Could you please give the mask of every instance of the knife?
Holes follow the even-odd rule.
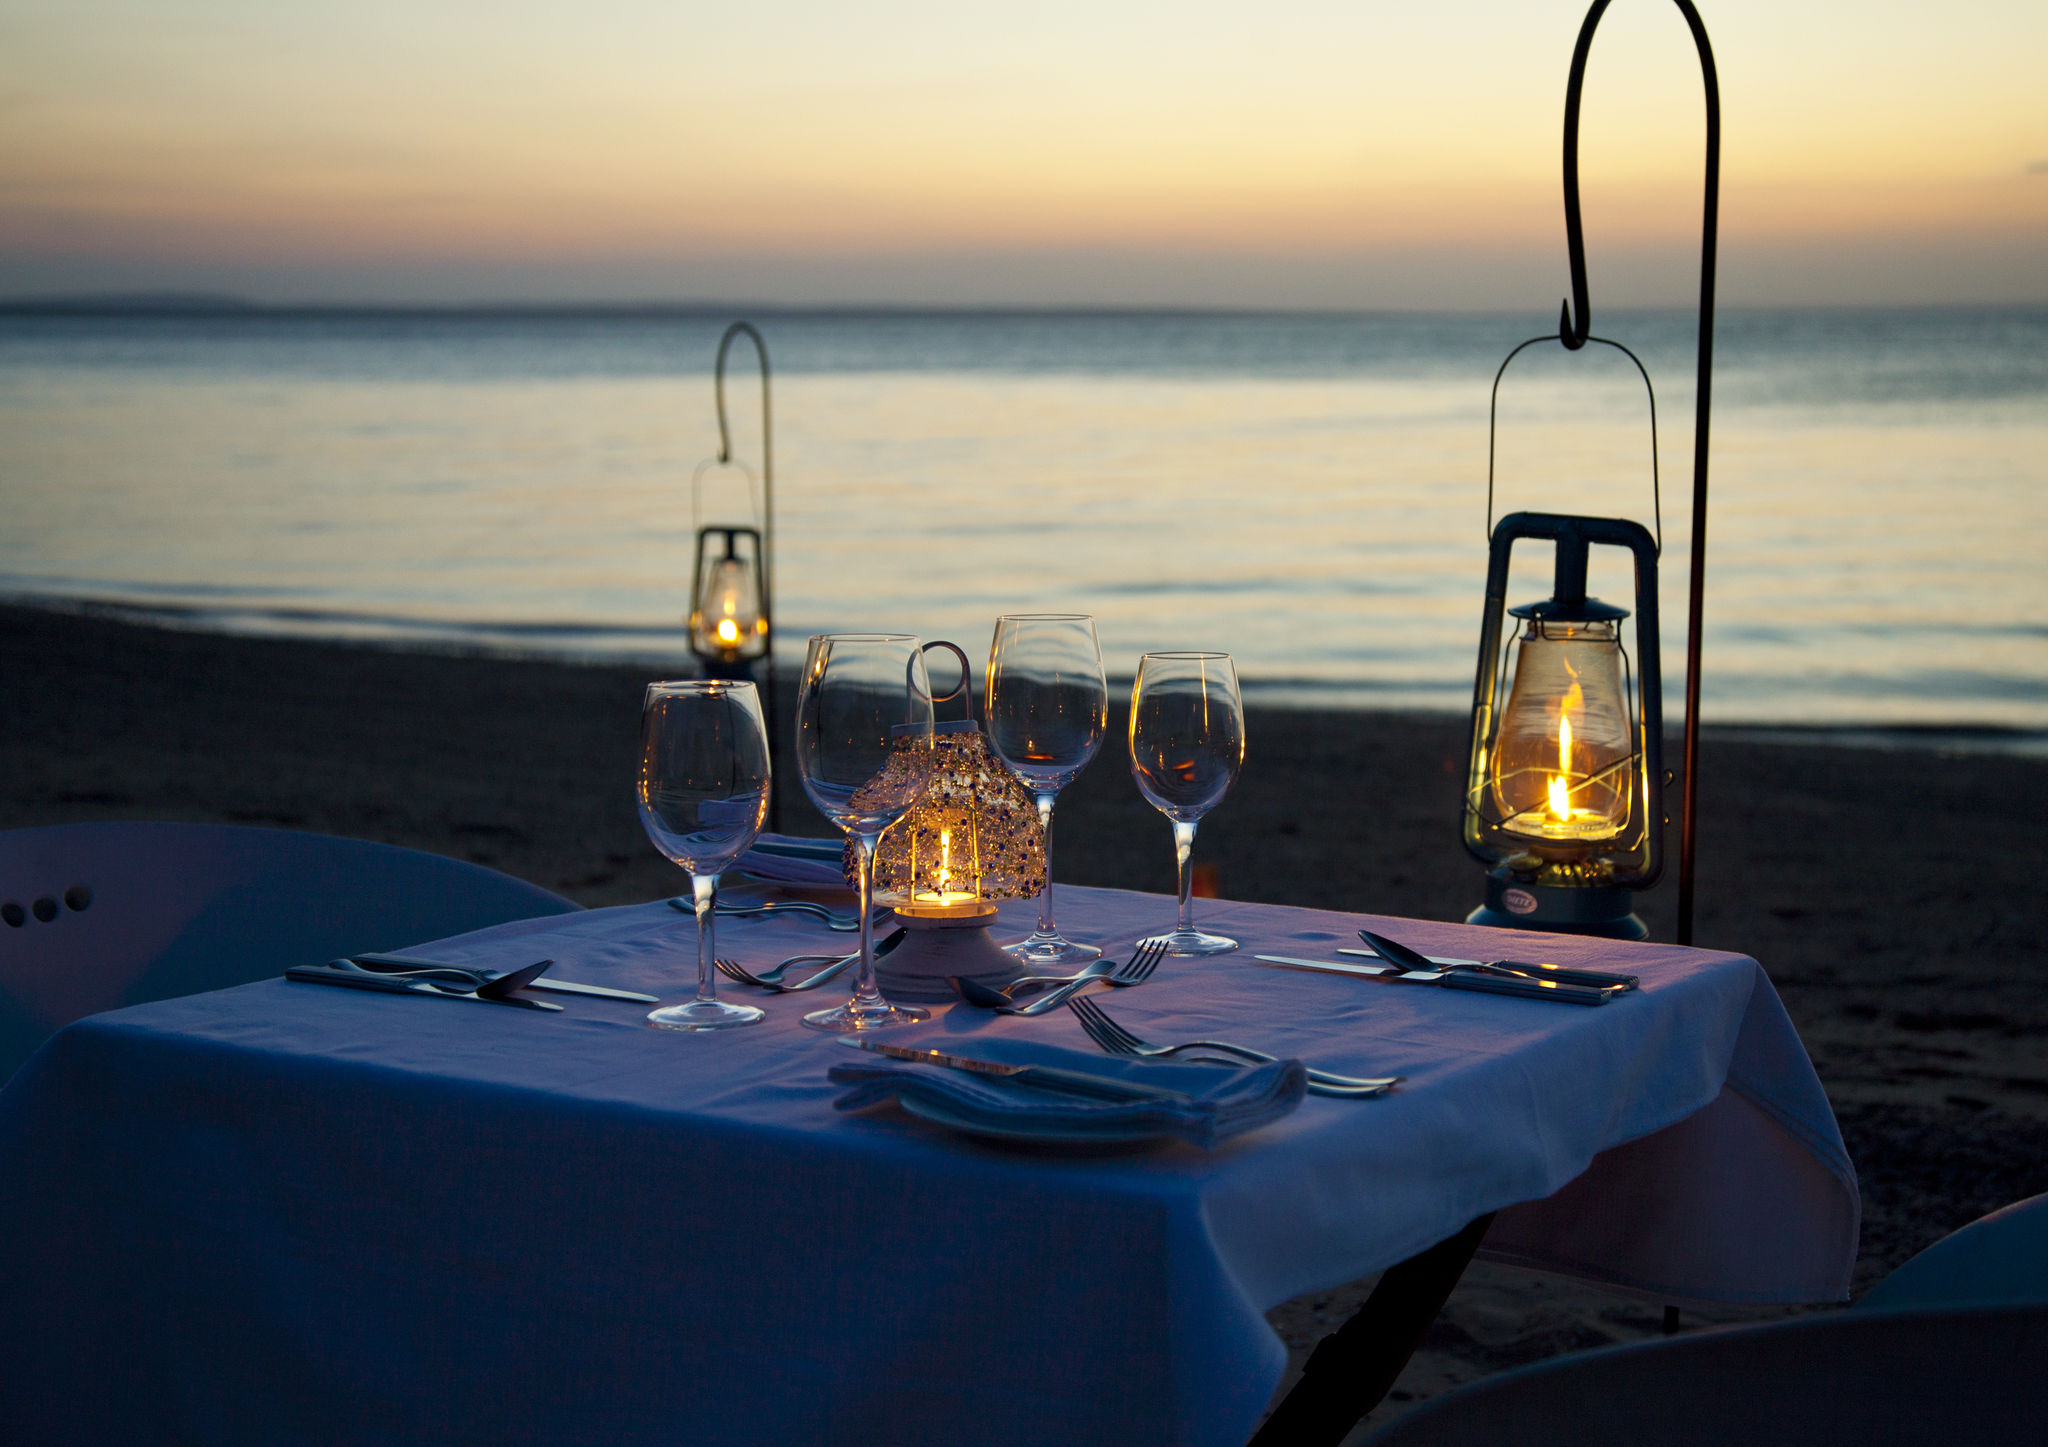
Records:
[[[947,1054],[936,1050],[918,1049],[855,1036],[841,1036],[840,1044],[893,1058],[993,1076],[1062,1093],[1111,1101],[1193,1105],[1193,1097],[1178,1091],[1048,1066],[1007,1064]]]
[[[1636,989],[1640,984],[1637,976],[1604,971],[1564,967],[1549,963],[1508,960],[1485,961],[1429,957],[1389,937],[1361,928],[1358,935],[1371,949],[1363,951],[1340,947],[1337,954],[1376,957],[1410,970],[1427,970],[1434,966],[1511,972],[1515,974],[1601,988]]]
[[[1546,980],[1514,978],[1441,969],[1404,971],[1391,964],[1374,965],[1324,961],[1285,956],[1260,954],[1254,957],[1261,961],[1286,967],[1345,975],[1382,982],[1429,985],[1456,990],[1509,995],[1585,1005],[1602,1005],[1623,991],[1617,987],[1596,988]]]
[[[351,973],[320,966],[295,966],[287,969],[285,976],[288,980],[391,993],[406,993],[444,999],[469,1000],[535,1010],[559,1012],[563,1007],[547,1002],[531,1000],[514,995],[490,997],[421,979],[386,978],[366,973]]]
[[[367,954],[351,957],[351,962],[366,969],[447,969],[469,974],[481,982],[490,979],[492,972],[467,965],[456,965],[424,958],[394,954]],[[591,996],[650,1004],[659,1004],[659,996],[544,977],[529,981],[520,988]]]

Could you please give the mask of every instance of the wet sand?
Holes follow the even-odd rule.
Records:
[[[1991,754],[1751,741],[1709,732],[1702,747],[1698,944],[1756,955],[1780,990],[1828,1089],[1863,1183],[1865,1218],[1858,1288],[1983,1211],[2048,1187],[2048,895],[2040,880],[2048,761]],[[658,670],[423,653],[168,630],[95,615],[0,607],[0,827],[135,817],[313,829],[407,845],[489,864],[596,906],[673,893],[678,875],[646,845],[630,803],[640,689]],[[1434,918],[1459,918],[1478,901],[1480,876],[1456,837],[1464,727],[1445,717],[1261,709],[1249,717],[1247,765],[1233,794],[1202,826],[1196,850],[1226,896]],[[1483,1262],[1469,1274],[1376,1421],[1445,1386],[1549,1354],[1657,1333],[1660,1305]],[[1059,805],[1054,872],[1059,881],[1172,891],[1168,828],[1137,795],[1116,753],[1123,722],[1113,707],[1110,745]],[[1369,1282],[1288,1302],[1271,1316],[1297,1352],[1347,1317]],[[1668,880],[1642,902],[1656,938],[1671,938],[1676,886]],[[825,835],[826,824],[792,791],[784,830]],[[1735,1309],[1685,1315],[1687,1325],[1781,1315]]]

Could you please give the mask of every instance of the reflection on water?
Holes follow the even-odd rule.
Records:
[[[1509,318],[773,315],[760,322],[777,359],[778,604],[785,638],[828,628],[904,628],[982,649],[998,612],[1093,611],[1111,672],[1128,675],[1143,650],[1210,647],[1235,653],[1250,694],[1320,702],[1462,707],[1471,679],[1485,565],[1486,392],[1500,355],[1539,326]],[[707,369],[723,317],[260,317],[205,320],[0,317],[0,588],[212,608],[230,625],[391,637],[451,637],[493,646],[650,659],[679,656],[691,558],[689,474],[717,445]],[[2048,312],[1736,314],[1719,333],[1705,685],[1709,718],[1773,723],[1936,723],[2048,728],[2048,586],[2038,557],[2048,521]],[[1517,362],[1502,393],[1499,511],[1526,506],[1650,517],[1648,426],[1640,385],[1627,370],[1537,347]],[[1640,349],[1661,384],[1667,693],[1679,696],[1691,431],[1689,322],[1647,314],[1612,317],[1604,330]],[[1511,588],[1515,601],[1547,592],[1547,555],[1531,553]],[[738,448],[754,456],[751,385],[733,388]],[[1627,573],[1595,557],[1594,592],[1625,602]],[[739,520],[722,497],[714,474],[706,520]]]

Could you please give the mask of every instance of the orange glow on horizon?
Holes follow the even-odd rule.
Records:
[[[623,257],[716,258],[1046,253],[1084,247],[1225,260],[1426,252],[1471,269],[1507,249],[1559,246],[1558,109],[1581,4],[1468,0],[1422,16],[1306,0],[1258,19],[1194,10],[1166,24],[1149,8],[1053,3],[1024,30],[994,15],[904,0],[851,11],[785,0],[746,14],[684,13],[641,0],[508,13],[475,0],[452,0],[425,13],[385,0],[297,11],[227,8],[181,17],[140,10],[111,27],[97,8],[24,0],[0,65],[10,122],[0,130],[0,282],[10,258],[65,254],[303,265],[487,258],[577,266]],[[1873,236],[2008,244],[2048,238],[2048,106],[2031,61],[2048,46],[2048,15],[2019,0],[1971,0],[1934,17],[1902,0],[1818,0],[1795,16],[1760,0],[1725,0],[1708,18],[1720,57],[1725,109],[1724,242],[1866,243]],[[1701,126],[1696,69],[1681,21],[1665,7],[1615,7],[1603,23],[1587,83],[1583,159],[1589,244],[1656,247],[1695,235]]]

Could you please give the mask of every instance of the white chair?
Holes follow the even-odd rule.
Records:
[[[1721,1329],[1574,1354],[1497,1375],[1434,1398],[1366,1439],[1370,1447],[1763,1447],[1816,1447],[1837,1442],[1870,1447],[2001,1447],[2039,1439],[2048,1409],[2048,1307],[2031,1305],[1968,1310],[1835,1312],[1758,1326]]]
[[[2048,1303],[2048,1193],[2013,1203],[1955,1231],[1901,1265],[1856,1303],[1858,1310],[1922,1309]]]
[[[1953,1233],[1899,1267],[1846,1312],[1831,1312],[1761,1326],[1728,1328],[1571,1354],[1487,1378],[1433,1399],[1367,1438],[1368,1447],[1547,1447],[1633,1447],[1653,1442],[1659,1447],[1814,1447],[1825,1442],[2003,1447],[2039,1439],[2048,1415],[2048,1194],[2012,1204]]]
[[[484,867],[419,851],[332,836],[267,829],[176,823],[103,823],[0,831],[0,1083],[56,1029],[94,1012],[275,977],[289,967],[361,952],[395,949],[515,919],[563,913],[579,907],[544,889]]]

